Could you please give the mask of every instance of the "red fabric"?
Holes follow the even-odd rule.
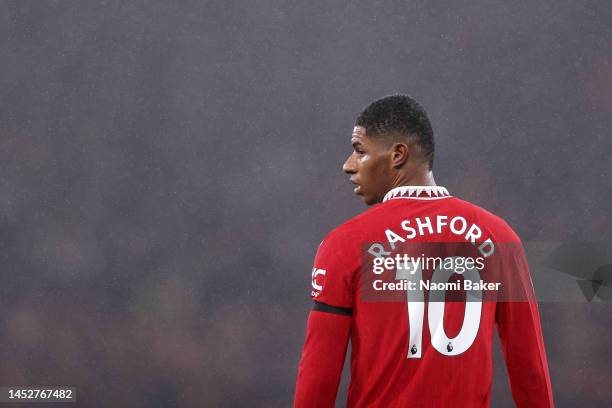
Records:
[[[295,399],[295,408],[317,408],[334,407],[338,387],[344,362],[348,342],[351,320],[348,316],[316,311],[311,311],[307,325],[307,333],[299,368]]]
[[[527,282],[528,274],[522,274],[521,278],[525,280],[520,283],[516,280],[508,280],[503,283],[507,286],[519,283],[522,289],[529,291],[524,297],[530,300],[525,302],[498,302],[496,313],[496,321],[509,377],[510,385],[513,397],[518,407],[541,407],[553,406],[552,389],[549,376],[547,360],[541,331],[538,307],[533,295],[531,281]],[[524,272],[529,270],[525,254],[521,251],[505,263],[511,270]],[[518,297],[518,290],[513,288],[513,297]]]
[[[500,264],[504,274],[511,279],[502,280],[506,290],[521,294],[522,301],[495,302],[488,299],[482,303],[476,336],[468,348],[457,355],[444,354],[433,346],[428,321],[431,306],[426,302],[422,326],[420,358],[408,358],[410,329],[406,301],[382,302],[365,301],[359,281],[364,245],[375,242],[388,243],[387,229],[407,238],[407,231],[401,228],[402,222],[409,220],[404,226],[417,227],[416,218],[448,216],[448,220],[460,215],[469,225],[476,224],[482,231],[482,240],[489,238],[495,243],[513,243],[520,246],[520,240],[504,221],[483,209],[453,197],[428,200],[403,198],[386,201],[345,223],[330,233],[320,245],[313,267],[313,298],[328,305],[353,309],[352,317],[316,312],[311,313],[297,382],[296,407],[319,407],[334,406],[349,331],[352,348],[351,361],[351,380],[348,393],[347,407],[488,407],[491,397],[493,329],[497,323],[509,376],[513,397],[518,407],[553,407],[552,394],[538,311],[527,265],[522,251],[514,252]],[[447,338],[454,339],[463,324],[466,304],[461,302],[445,302],[443,325]],[[426,242],[465,242],[465,237],[452,232],[447,225],[438,231],[434,225],[432,234],[426,229],[411,240]]]

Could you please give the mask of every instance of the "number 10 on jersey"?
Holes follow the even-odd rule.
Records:
[[[471,289],[466,291],[466,302],[463,322],[459,333],[453,338],[448,337],[444,329],[445,288],[429,292],[427,324],[429,328],[432,346],[440,353],[447,356],[455,356],[463,353],[468,350],[473,343],[478,333],[482,308],[482,291],[478,289]],[[419,264],[417,267],[410,270],[398,267],[396,271],[396,280],[413,281],[415,290],[407,290],[407,300],[409,327],[409,338],[407,358],[421,358],[422,348],[422,335],[425,313],[424,290],[422,286],[423,273],[421,268]],[[443,268],[444,261],[432,273],[431,282],[435,284],[441,283],[445,284],[456,271]],[[479,282],[480,276],[478,269],[467,269],[462,274],[465,280]]]

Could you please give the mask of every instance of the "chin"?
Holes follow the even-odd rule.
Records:
[[[375,197],[363,195],[361,198],[366,205],[370,206],[375,204],[379,202]]]

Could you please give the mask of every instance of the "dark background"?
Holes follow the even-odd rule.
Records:
[[[317,246],[326,232],[364,209],[339,167],[350,150],[349,139],[356,114],[375,98],[399,92],[415,96],[428,110],[437,138],[435,178],[452,193],[503,216],[525,241],[607,240],[611,231],[612,5],[607,1],[386,1],[364,3],[325,1],[1,1],[0,7],[0,385],[76,385],[80,406],[283,407],[290,406],[308,308],[311,263]],[[542,303],[541,314],[556,402],[559,407],[603,407],[612,402],[612,308],[608,303]],[[493,407],[511,406],[503,363],[496,356]]]

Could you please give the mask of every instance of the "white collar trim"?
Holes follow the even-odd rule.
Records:
[[[393,199],[405,198],[407,199],[430,200],[442,199],[451,197],[446,188],[439,186],[400,186],[389,191],[384,197],[383,202]]]

